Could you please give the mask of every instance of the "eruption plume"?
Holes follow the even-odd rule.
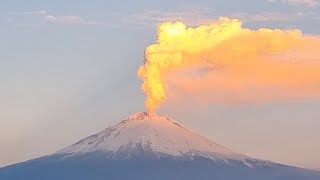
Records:
[[[275,98],[302,97],[320,95],[320,38],[316,36],[303,35],[300,30],[290,30],[270,29],[262,28],[258,30],[254,30],[243,28],[240,20],[221,17],[219,20],[213,23],[196,27],[189,27],[182,22],[164,22],[158,28],[158,37],[157,42],[147,47],[145,53],[145,64],[139,68],[138,76],[144,80],[142,88],[146,93],[147,97],[145,103],[149,113],[155,113],[159,106],[166,101],[169,89],[168,80],[181,89],[192,93],[204,94],[214,101],[219,101],[219,98],[234,100],[269,100]],[[196,75],[192,75],[189,71],[193,71]],[[189,73],[180,73],[176,73],[186,71]]]

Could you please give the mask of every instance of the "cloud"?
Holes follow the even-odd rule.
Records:
[[[213,19],[212,14],[210,17],[210,14],[208,10],[204,9],[190,9],[188,10],[166,11],[155,10],[151,10],[135,13],[134,13],[124,16],[121,17],[121,22],[125,24],[140,26],[145,27],[153,27],[156,25],[166,21],[175,21],[179,20],[185,22],[190,25],[197,25],[205,23]]]
[[[121,23],[129,25],[132,27],[140,27],[144,28],[149,27],[155,27],[163,22],[168,22],[182,21],[187,24],[191,26],[196,26],[198,25],[211,23],[221,15],[217,14],[207,9],[194,9],[190,10],[186,9],[185,10],[169,11],[151,10],[139,12],[134,13],[123,16],[119,15],[121,20]],[[238,13],[234,12],[236,13],[223,14],[224,16],[242,19],[246,22],[259,22],[274,21],[272,22],[279,21],[289,21],[304,16],[305,14],[300,12],[294,13],[272,12],[268,12],[252,13],[242,12]]]
[[[18,26],[25,26],[26,24],[29,26],[33,26],[50,23],[51,24],[72,25],[99,25],[104,24],[103,22],[99,21],[95,21],[89,20],[81,16],[75,15],[57,15],[49,12],[45,10],[38,10],[34,11],[13,12],[8,12],[9,17],[8,19],[8,23],[14,24]]]
[[[45,15],[49,13],[45,10],[37,10],[35,11],[29,11],[17,12],[13,11],[7,13],[10,15]]]
[[[88,22],[85,19],[79,16],[58,16],[50,15],[46,15],[45,18],[46,22],[52,23],[55,24],[85,24]]]
[[[279,2],[295,6],[300,6],[309,7],[309,8],[317,6],[319,4],[319,0],[267,0],[270,2]]]
[[[234,14],[230,16],[241,19],[244,19],[245,22],[253,22],[272,21],[289,21],[296,18],[303,16],[304,14],[300,12],[296,13],[290,13],[272,12],[263,12],[255,14],[244,13]]]
[[[319,98],[320,86],[320,62],[319,49],[320,37],[303,35],[299,29],[288,30],[261,28],[256,30],[243,27],[241,20],[222,17],[216,23],[206,24],[194,27],[188,26],[182,22],[165,22],[160,25],[157,30],[158,37],[155,43],[147,47],[145,51],[145,64],[139,68],[138,75],[144,82],[141,88],[146,92],[147,98],[145,103],[149,112],[153,112],[173,94],[168,91],[174,90],[173,96],[201,98],[199,100],[211,103],[222,102],[222,103],[265,102],[276,100]]]

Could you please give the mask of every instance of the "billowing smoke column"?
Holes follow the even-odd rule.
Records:
[[[230,19],[221,17],[219,20],[213,23],[196,27],[189,27],[182,22],[164,22],[158,28],[158,41],[146,48],[145,55],[146,60],[144,65],[140,67],[138,74],[144,81],[142,88],[146,93],[147,97],[145,103],[149,113],[155,113],[159,106],[166,101],[169,88],[167,80],[171,79],[175,84],[183,89],[193,92],[207,91],[203,94],[210,95],[213,100],[218,100],[222,94],[224,99],[232,98],[233,100],[242,99],[259,100],[295,96],[301,97],[320,94],[320,38],[316,36],[304,36],[300,30],[286,30],[274,29],[274,30],[262,28],[258,30],[253,30],[242,27],[242,22],[237,19]],[[191,76],[173,75],[178,71],[187,69],[195,69],[196,73],[203,73],[196,78]]]

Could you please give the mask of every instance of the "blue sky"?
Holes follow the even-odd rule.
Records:
[[[25,1],[3,0],[0,4],[0,52],[0,167],[9,164],[51,153],[72,143],[83,137],[96,132],[138,111],[144,111],[144,94],[140,89],[141,81],[136,75],[138,67],[143,63],[144,48],[156,40],[156,25],[162,21],[180,19],[191,25],[216,19],[220,16],[236,17],[242,19],[245,27],[256,28],[263,27],[289,29],[297,28],[308,34],[320,34],[320,2],[316,0],[277,0],[205,1],[178,0],[174,1],[107,1],[97,0],[89,1],[71,0],[39,1],[33,0]],[[196,105],[192,103],[187,105],[176,102],[168,102],[161,110],[161,114],[168,114],[192,129],[216,141],[237,151],[256,157],[311,168],[320,168],[320,155],[313,152],[320,152],[320,123],[319,100],[307,100],[303,101],[278,102],[256,105],[252,104],[232,105]]]

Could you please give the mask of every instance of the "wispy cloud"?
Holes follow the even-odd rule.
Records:
[[[209,23],[214,21],[220,17],[220,16],[224,16],[233,18],[237,18],[245,22],[264,22],[268,21],[272,22],[281,21],[288,21],[304,16],[304,13],[299,12],[295,13],[271,12],[249,13],[243,12],[245,13],[236,13],[224,14],[220,15],[205,9],[200,9],[196,10],[190,10],[168,11],[151,10],[134,13],[121,17],[121,23],[128,24],[134,27],[154,27],[158,24],[165,21],[175,21],[180,20],[184,22],[189,25],[196,25]]]
[[[49,13],[45,10],[37,10],[35,11],[24,11],[20,12],[14,11],[8,12],[9,15],[45,15]]]
[[[78,16],[58,16],[50,15],[46,15],[45,18],[46,21],[50,23],[63,24],[85,24],[86,22],[82,17]]]
[[[154,28],[162,22],[169,21],[182,21],[189,25],[193,26],[201,24],[206,24],[214,21],[222,16],[237,18],[245,22],[255,22],[278,21],[288,21],[305,15],[302,13],[264,12],[256,13],[241,13],[217,14],[217,13],[205,8],[199,8],[197,9],[183,9],[171,11],[150,10],[135,12],[129,14],[113,13],[111,17],[107,18],[101,18],[98,20],[78,15],[72,15],[53,13],[46,10],[29,11],[21,12],[9,12],[7,20],[8,23],[23,27],[38,26],[49,24],[64,25],[104,25],[115,28],[121,28],[125,25],[128,25],[132,28]]]
[[[309,8],[317,6],[319,4],[319,0],[267,0],[270,2],[279,2],[284,3],[295,6],[298,6],[311,7]]]
[[[71,24],[78,25],[93,25],[104,24],[104,23],[100,21],[96,21],[88,20],[88,19],[81,16],[75,15],[57,15],[49,12],[45,10],[38,10],[36,11],[12,12],[8,12],[9,17],[8,18],[8,23],[14,24],[18,26],[32,26],[51,23],[49,24],[54,24],[73,25]]]
[[[244,21],[247,22],[253,22],[272,21],[289,21],[299,17],[303,16],[304,14],[300,12],[296,13],[290,13],[272,12],[263,12],[259,13],[253,14],[248,13],[244,13],[234,14],[230,16],[233,17],[239,18]]]
[[[121,22],[127,24],[141,26],[146,27],[154,27],[155,25],[165,21],[175,21],[180,20],[186,22],[187,24],[194,25],[204,23],[213,19],[214,19],[207,10],[203,9],[199,10],[191,9],[193,10],[187,10],[169,11],[151,10],[140,12],[134,13],[124,16],[121,17]]]

